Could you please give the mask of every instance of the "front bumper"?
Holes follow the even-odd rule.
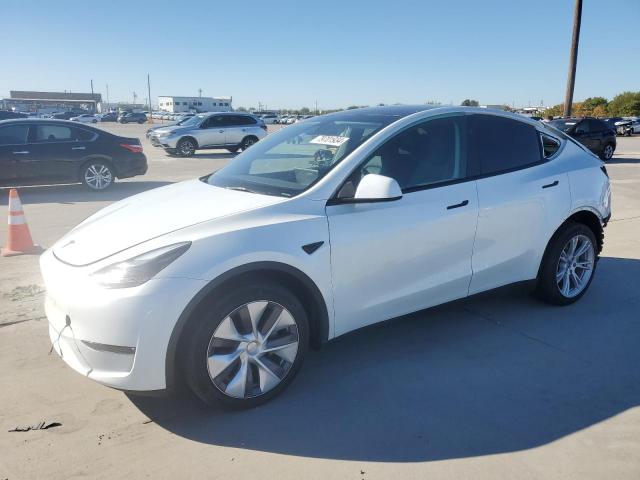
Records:
[[[179,140],[175,137],[159,137],[155,135],[150,135],[149,139],[152,145],[155,147],[174,149],[176,148],[177,140]]]
[[[71,267],[57,260],[50,250],[41,256],[41,268],[47,291],[45,303],[45,310],[49,325],[49,334],[54,349],[72,369],[102,384],[123,390],[140,391],[162,390],[166,388],[166,355],[170,337],[176,322],[189,301],[205,285],[204,281],[182,278],[153,279],[138,287],[119,289],[106,289],[94,284],[89,277],[88,267]]]

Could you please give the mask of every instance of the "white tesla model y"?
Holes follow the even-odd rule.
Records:
[[[563,133],[545,124],[503,112],[472,108],[438,108],[395,106],[351,110],[305,120],[271,135],[207,177],[155,189],[113,204],[83,221],[42,256],[41,266],[47,289],[46,310],[53,347],[73,369],[105,385],[131,391],[166,390],[183,381],[204,401],[248,408],[281,393],[299,369],[309,348],[361,327],[514,282],[535,280],[538,297],[562,306],[580,299],[592,281],[603,240],[603,229],[610,216],[610,189],[606,169],[598,158]]]

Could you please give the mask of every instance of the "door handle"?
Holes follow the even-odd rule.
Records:
[[[17,155],[20,154],[28,154],[31,152],[27,151],[13,151],[12,153]]]
[[[457,204],[446,206],[447,210],[463,207],[467,205],[468,205],[469,201],[467,200],[465,200]]]
[[[84,146],[80,146],[76,147],[72,147],[72,150],[84,150],[87,148]]]
[[[557,180],[549,184],[547,184],[542,186],[543,189],[554,187],[558,185],[559,184],[559,180],[558,182]]]

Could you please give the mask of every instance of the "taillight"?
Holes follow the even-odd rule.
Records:
[[[133,153],[141,153],[143,152],[143,148],[141,145],[129,144],[120,144],[120,146],[132,152]]]
[[[605,175],[605,177],[606,175],[608,179],[609,177],[606,167],[603,165],[601,166],[601,170]]]

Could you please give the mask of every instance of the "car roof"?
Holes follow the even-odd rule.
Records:
[[[98,132],[102,134],[109,133],[104,131],[85,124],[67,120],[59,119],[37,118],[18,118],[12,119],[0,120],[0,126],[11,124],[29,123],[30,124],[49,124],[66,125],[71,126],[75,128],[83,128]]]

